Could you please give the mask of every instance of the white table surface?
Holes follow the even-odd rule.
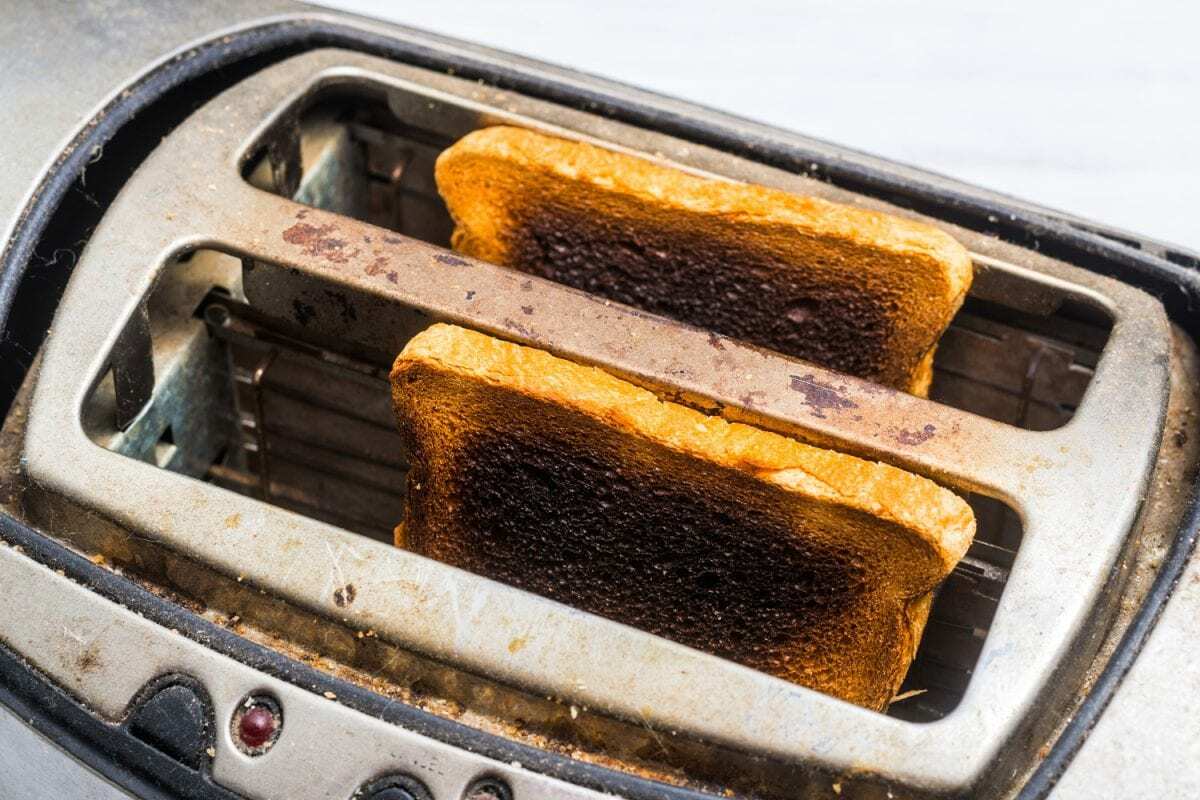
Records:
[[[328,5],[442,33],[595,73],[919,166],[1160,239],[1200,248],[1200,1],[963,3],[958,0],[926,0],[912,3],[859,0],[701,2],[626,0],[471,2],[456,0],[325,0]]]

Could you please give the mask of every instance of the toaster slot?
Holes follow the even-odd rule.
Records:
[[[387,375],[391,358],[346,352],[294,319],[276,318],[254,307],[243,295],[242,276],[269,268],[258,263],[245,274],[243,260],[214,251],[199,251],[167,268],[147,302],[157,381],[153,403],[125,432],[116,428],[118,405],[109,379],[90,398],[87,413],[98,441],[125,454],[389,544],[393,528],[402,521],[407,467],[403,444],[393,423]],[[901,695],[888,714],[913,721],[930,721],[948,714],[963,697],[1021,541],[1020,519],[1007,505],[982,495],[967,495],[979,520],[976,539],[965,559],[938,590],[923,640]],[[170,460],[162,460],[164,435],[177,430]],[[371,299],[344,293],[345,300],[355,307]]]
[[[318,92],[304,107],[287,115],[266,137],[244,168],[247,180],[257,187],[289,197],[303,204],[348,216],[436,245],[448,247],[453,224],[436,189],[434,167],[438,154],[472,129],[499,122],[514,124],[512,119],[476,111],[468,104],[441,97],[435,100],[403,89],[360,86],[355,94],[342,87]],[[1043,286],[1024,284],[1016,293],[978,266],[975,287],[942,339],[936,354],[930,399],[1025,429],[1049,431],[1068,422],[1085,393],[1111,328],[1111,318],[1102,310]]]

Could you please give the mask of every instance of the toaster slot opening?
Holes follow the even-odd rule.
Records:
[[[435,185],[434,166],[439,153],[469,131],[498,122],[539,127],[536,122],[496,110],[495,115],[442,96],[434,98],[406,88],[363,85],[351,89],[343,85],[315,92],[297,111],[286,113],[247,160],[243,173],[251,184],[311,206],[339,213],[447,248],[453,225]],[[1023,282],[1015,292],[1009,281],[996,279],[985,266],[977,266],[975,286],[937,347],[930,399],[1028,430],[1051,430],[1068,422],[1085,393],[1111,329],[1111,318],[1105,311],[1044,284]]]
[[[120,430],[111,373],[99,382],[85,406],[85,422],[97,444],[145,461],[391,545],[393,528],[402,520],[408,465],[402,441],[393,423],[388,378],[390,358],[345,351],[295,321],[263,314],[242,293],[243,259],[213,251],[199,251],[166,268],[147,302],[156,383],[150,403],[126,429]],[[967,556],[937,591],[922,643],[900,696],[887,713],[911,721],[931,721],[948,714],[962,698],[981,650],[1021,540],[1021,520],[1007,505],[980,495],[967,496],[979,520],[976,538]]]

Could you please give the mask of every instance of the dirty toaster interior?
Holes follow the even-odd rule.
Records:
[[[82,404],[83,431],[94,445],[174,474],[174,479],[209,484],[256,501],[259,526],[292,526],[294,515],[349,534],[336,547],[390,545],[404,508],[408,463],[392,410],[388,374],[396,354],[411,337],[440,319],[494,333],[495,326],[404,280],[379,290],[334,275],[336,262],[312,269],[254,248],[271,232],[311,223],[321,211],[338,215],[355,235],[375,232],[394,252],[424,255],[448,246],[453,225],[436,188],[432,172],[437,155],[471,129],[501,123],[616,143],[654,158],[679,159],[679,151],[659,152],[655,136],[621,131],[604,120],[581,130],[588,113],[539,114],[542,102],[511,102],[469,82],[407,70],[399,78],[335,69],[322,78],[319,63],[306,91],[291,95],[303,65],[265,82],[239,123],[254,134],[238,140],[238,169],[228,182],[261,212],[230,223],[229,243],[216,234],[170,252],[122,328]],[[938,347],[927,413],[930,427],[951,428],[965,420],[994,436],[995,449],[1074,426],[1101,358],[1114,342],[1113,311],[1089,289],[975,252],[976,284]],[[382,624],[348,623],[359,631],[331,653],[317,652],[337,619],[314,622],[311,636],[287,622],[307,613],[300,586],[271,612],[243,604],[232,581],[258,586],[253,570],[228,552],[220,564],[196,550],[188,557],[214,573],[211,579],[182,580],[170,566],[171,541],[147,545],[153,556],[116,548],[108,528],[80,544],[104,551],[128,572],[227,619],[232,611],[263,640],[304,653],[315,663],[335,662],[351,676],[440,713],[455,713],[552,748],[556,734],[613,763],[655,761],[633,745],[613,746],[607,721],[581,732],[544,710],[530,711],[517,701],[482,702],[474,681],[448,678],[458,670],[503,684],[520,683],[479,660],[459,666],[444,652],[415,655],[408,683],[380,670],[361,641],[388,638]],[[943,719],[956,710],[968,692],[1023,545],[1030,518],[1009,493],[991,490],[983,480],[953,478],[919,454],[903,464],[950,484],[973,508],[979,528],[967,555],[937,591],[920,647],[889,718],[915,725]],[[742,161],[704,150],[695,169],[751,180]],[[837,449],[837,432],[804,432],[810,421],[775,420],[774,426]],[[653,381],[661,394],[691,403],[697,387]],[[267,546],[255,558],[275,558],[281,572],[290,568],[287,551]],[[849,445],[851,452],[887,459],[869,446]],[[347,582],[332,608],[334,618],[347,603]],[[564,293],[542,300],[549,304],[574,302]],[[89,499],[68,497],[71,507],[89,507]],[[179,147],[200,146],[181,132]],[[688,766],[665,770],[690,775]]]
[[[403,512],[406,462],[390,401],[388,378],[392,353],[364,353],[358,342],[346,343],[309,332],[305,317],[325,295],[324,313],[354,316],[356,300],[341,290],[304,290],[291,315],[282,319],[256,309],[242,291],[243,270],[253,272],[259,265],[215,250],[183,253],[150,300],[151,323],[203,330],[212,344],[203,348],[203,379],[179,389],[189,417],[179,428],[203,427],[201,443],[190,436],[179,445],[173,424],[162,429],[144,455],[165,468],[187,470],[197,477],[389,544]],[[247,165],[247,180],[260,187],[421,240],[447,248],[453,225],[432,180],[435,157],[456,138],[438,113],[401,118],[375,98],[341,93],[317,99],[283,136],[296,136],[296,146],[281,164],[265,152]],[[940,343],[930,399],[1032,430],[1053,429],[1069,420],[1088,383],[1111,324],[1097,310],[1067,302],[1043,316],[971,297]],[[963,693],[1022,538],[1020,519],[1005,503],[972,493],[979,528],[970,553],[939,590],[931,618],[906,685],[922,693],[890,707],[890,714],[913,720],[934,720],[953,709]],[[167,307],[177,297],[173,281],[189,284],[188,305]],[[135,437],[126,431],[122,445]]]
[[[256,265],[212,250],[185,254],[174,271],[208,290],[193,308],[162,309],[166,313],[188,313],[175,323],[196,327],[198,319],[215,345],[208,350],[209,393],[187,400],[195,416],[221,422],[205,431],[204,455],[189,465],[197,477],[388,543],[403,513],[406,461],[392,411],[387,377],[392,358],[308,332],[304,313],[326,296],[326,313],[355,314],[354,299],[339,292],[305,290],[289,318],[280,319],[255,308],[242,291],[242,270],[254,271]],[[298,146],[291,155],[298,163],[280,165],[265,154],[248,164],[248,180],[272,192],[289,192],[297,200],[447,248],[452,224],[433,182],[433,164],[439,152],[455,140],[438,114],[403,119],[371,97],[336,96],[318,99],[295,123]],[[931,399],[1034,431],[1056,428],[1070,419],[1107,337],[1109,322],[1088,306],[1063,303],[1051,315],[1039,315],[971,297],[939,345]],[[971,493],[979,529],[971,551],[938,592],[931,619],[905,686],[921,693],[891,706],[888,713],[910,720],[934,720],[954,708],[965,689],[1021,540],[1021,520],[1005,503]],[[159,435],[154,456],[163,467],[192,460],[178,452],[170,425]],[[215,275],[208,287],[187,272]],[[292,175],[293,186],[283,186],[281,175]]]

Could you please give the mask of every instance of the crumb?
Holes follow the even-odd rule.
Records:
[[[333,700],[337,698],[337,696],[334,692],[330,691],[324,691],[323,696],[327,699]]]

